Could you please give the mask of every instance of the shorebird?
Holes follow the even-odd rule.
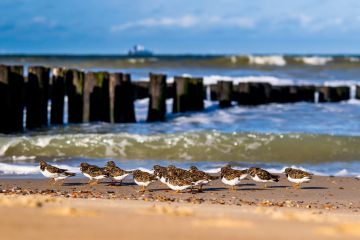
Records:
[[[210,174],[204,172],[199,170],[196,166],[191,166],[189,172],[194,176],[192,177],[196,179],[195,185],[194,183],[195,186],[199,186],[199,192],[203,191],[202,190],[203,185],[205,185],[212,181],[213,180],[217,179],[218,177],[210,175]]]
[[[159,165],[155,165],[153,168],[154,172],[154,174],[160,182],[164,183],[162,184],[167,184],[166,182],[167,172],[167,168],[165,167],[163,167]]]
[[[226,165],[225,167],[221,168],[221,177],[220,175],[221,180],[224,184],[232,186],[228,189],[233,191],[235,190],[235,186],[239,184],[241,181],[242,180],[246,178],[248,174],[248,170],[247,169],[243,170],[238,170],[232,169],[230,165]]]
[[[305,182],[309,182],[311,179],[313,174],[300,170],[301,169],[286,168],[284,172],[286,176],[289,181],[294,183],[293,187],[296,189],[297,189],[301,188],[301,184]]]
[[[87,163],[81,163],[80,165],[80,169],[83,174],[88,178],[89,178],[89,184],[92,185],[98,184],[98,181],[109,177],[109,175],[105,169],[97,166],[95,165],[91,165]]]
[[[142,187],[140,191],[138,192],[145,192],[146,189],[145,188],[151,183],[157,180],[157,177],[154,175],[147,172],[145,172],[140,170],[137,170],[133,171],[133,176],[134,182],[138,185]]]
[[[104,169],[109,175],[113,180],[118,181],[119,181],[120,185],[121,185],[123,179],[124,179],[131,174],[131,171],[127,171],[120,168],[116,166],[116,164],[112,161],[108,161],[105,168]]]
[[[249,168],[248,172],[250,176],[254,181],[259,182],[265,183],[263,188],[267,188],[266,182],[278,182],[279,180],[279,176],[275,175],[274,175],[263,169],[255,167],[250,167],[252,168]]]
[[[52,181],[55,185],[57,181],[60,180],[64,181],[66,178],[75,176],[77,174],[73,173],[67,171],[69,170],[59,168],[46,163],[45,161],[40,161],[40,170],[43,175],[48,178],[50,178],[49,181],[49,185]]]
[[[192,188],[194,184],[194,182],[192,182],[191,178],[189,178],[185,176],[179,176],[173,175],[171,176],[167,176],[166,179],[166,183],[169,188],[175,191],[177,192],[175,193],[180,193],[180,192],[189,188]]]

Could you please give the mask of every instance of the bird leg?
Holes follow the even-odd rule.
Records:
[[[48,180],[48,184],[51,185],[54,180],[54,178],[53,180],[52,178]]]
[[[263,187],[263,189],[267,189],[267,184],[265,183]]]
[[[96,181],[92,181],[91,183],[88,184],[93,185],[97,185],[98,184],[98,180],[94,180]]]
[[[198,192],[203,192],[202,187],[203,187],[202,183],[199,187]]]
[[[295,183],[293,186],[294,189],[299,189],[300,187],[300,183]]]
[[[146,191],[145,186],[141,186],[141,190],[140,188],[139,192],[145,192]]]

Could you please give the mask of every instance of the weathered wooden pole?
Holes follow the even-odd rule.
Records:
[[[109,74],[106,72],[89,72],[85,74],[84,93],[84,106],[83,115],[84,121],[94,122],[99,121],[106,122],[110,122],[110,87]]]
[[[9,89],[8,88],[9,105],[8,115],[9,119],[9,132],[16,132],[23,131],[24,123],[23,119],[24,115],[24,79],[23,72],[24,74],[23,66],[10,66],[9,69],[10,70],[9,75],[9,81],[8,83]]]
[[[219,92],[218,88],[219,88],[218,84],[211,84],[209,85],[210,91],[210,100],[213,101],[217,101],[219,99],[218,96],[218,90]]]
[[[331,87],[329,86],[321,86],[323,87],[318,87],[317,90],[319,93],[319,102],[337,102],[346,100],[350,99],[350,88],[346,86]]]
[[[358,99],[360,99],[360,86],[358,85],[357,84],[356,89],[355,98]]]
[[[134,92],[130,74],[114,73],[110,73],[110,81],[113,86],[112,88],[114,92],[113,95],[113,106],[112,110],[113,114],[113,121],[117,123],[131,123],[136,122],[134,106]]]
[[[135,100],[140,99],[148,98],[149,96],[149,88],[150,82],[148,81],[133,81],[132,84],[133,84],[134,94],[134,98]]]
[[[65,70],[61,68],[53,68],[52,72],[51,87],[50,95],[51,103],[51,115],[50,120],[51,124],[63,124],[64,114],[64,108],[65,86]]]
[[[203,78],[175,77],[174,78],[174,94],[173,109],[173,113],[183,112],[190,111],[200,111],[204,109],[204,91]]]
[[[231,106],[233,87],[233,82],[231,81],[218,81],[217,84],[217,88],[218,92],[217,92],[219,103],[219,107],[222,108],[226,108]]]
[[[166,110],[166,98],[167,92],[166,94],[167,89],[166,80],[166,75],[158,74],[150,74],[149,101],[149,105],[147,121],[150,122],[159,121],[163,121],[165,120]]]
[[[28,78],[26,84],[26,128],[31,129],[49,125],[48,124],[48,109],[49,89],[50,69],[45,67],[37,66],[30,66],[28,72]]]
[[[200,111],[204,110],[204,90],[203,79],[201,78],[190,78],[188,82],[188,94],[187,99],[188,97],[187,103],[187,107],[186,111]]]
[[[9,66],[0,65],[0,110],[1,114],[0,121],[0,133],[9,133],[18,132],[23,130],[24,98],[24,87],[23,66]]]
[[[238,86],[236,93],[237,97],[238,104],[241,105],[257,105],[269,103],[270,99],[270,97],[271,85],[267,83],[245,82],[247,83],[239,83]]]
[[[84,85],[85,73],[82,71],[71,69],[67,70],[66,71],[65,77],[66,87],[66,94],[68,98],[68,122],[71,123],[82,123],[83,121],[84,96]]]

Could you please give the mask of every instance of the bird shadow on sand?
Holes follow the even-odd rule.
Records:
[[[315,187],[301,187],[301,189],[314,190],[329,189],[326,187],[319,187],[313,186]]]
[[[199,192],[201,193],[202,192],[215,191],[220,191],[229,190],[227,188],[221,187],[211,187],[209,188],[203,188],[202,191]]]
[[[64,182],[62,186],[81,186],[88,185],[88,183],[80,182],[66,182],[65,184]]]
[[[292,186],[282,185],[278,185],[274,186],[270,186],[267,188],[271,188],[275,189],[279,188],[280,189],[289,188]]]

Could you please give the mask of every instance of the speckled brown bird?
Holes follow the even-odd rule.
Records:
[[[166,184],[166,178],[168,174],[167,173],[167,168],[159,165],[155,165],[154,167],[153,165],[154,174],[157,178],[161,182],[164,184]]]
[[[289,181],[294,183],[293,187],[297,189],[300,188],[301,188],[301,184],[305,182],[309,182],[311,179],[313,174],[309,173],[299,169],[290,168],[286,168],[284,172],[286,176]]]
[[[224,166],[226,167],[221,168],[220,175],[221,180],[224,184],[229,185],[231,186],[229,190],[235,190],[235,186],[239,184],[240,184],[241,180],[245,179],[246,178],[248,174],[248,170],[247,169],[243,170],[238,170],[234,169],[229,165]]]
[[[136,170],[134,171],[133,172],[133,177],[134,181],[137,185],[141,186],[141,190],[138,192],[145,192],[147,186],[151,183],[157,180],[157,177],[154,175],[147,172],[145,172],[140,170]]]
[[[116,166],[116,164],[112,161],[108,161],[104,169],[109,175],[113,180],[118,181],[119,181],[120,185],[121,185],[123,179],[124,179],[131,174],[131,171],[127,171],[120,168]]]
[[[191,166],[189,171],[193,176],[194,179],[196,179],[196,181],[194,184],[194,186],[199,186],[199,189],[198,189],[201,193],[203,185],[205,185],[212,181],[213,180],[217,179],[219,177],[213,176],[205,172],[201,171],[195,166]]]
[[[167,171],[167,175],[172,176],[178,176],[188,173],[188,171],[184,169],[178,168],[173,165],[169,165],[166,169]]]
[[[267,188],[266,182],[278,182],[279,180],[279,176],[277,175],[272,174],[265,170],[257,167],[252,167],[250,168],[249,168],[248,172],[250,176],[254,181],[259,182],[265,183],[263,188]]]
[[[49,184],[53,182],[55,185],[56,183],[56,182],[60,180],[62,185],[66,178],[75,176],[77,174],[69,172],[68,171],[67,169],[63,169],[53,166],[49,164],[44,161],[40,161],[40,170],[43,175],[48,178],[49,178]]]
[[[89,177],[89,184],[93,185],[98,184],[99,180],[101,180],[109,177],[109,175],[105,169],[101,167],[99,167],[95,165],[91,165],[87,163],[81,163],[80,166],[80,170],[88,179]]]
[[[181,193],[180,192],[189,188],[192,188],[194,184],[194,182],[192,182],[191,178],[185,177],[180,175],[178,176],[176,175],[166,176],[166,183],[169,188],[173,190],[177,193]]]

